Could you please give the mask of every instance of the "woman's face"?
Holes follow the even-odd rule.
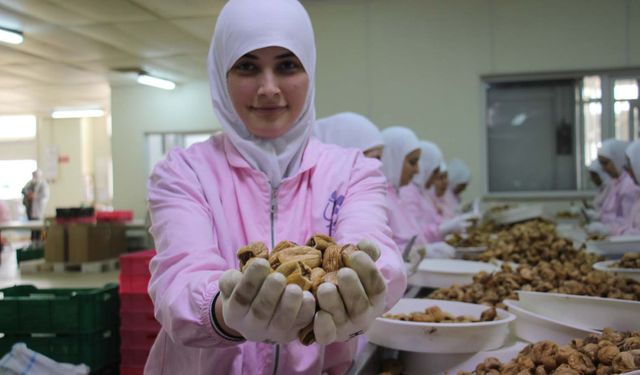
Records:
[[[602,180],[600,176],[597,172],[591,171],[589,172],[591,180],[594,184],[595,186],[600,187],[602,184]]]
[[[453,188],[453,192],[455,195],[459,195],[464,191],[465,191],[468,185],[468,183],[462,183],[457,185]]]
[[[418,163],[421,153],[421,149],[416,149],[406,155],[403,163],[400,181],[400,186],[404,186],[410,183],[411,179],[418,173]]]
[[[440,174],[440,169],[438,166],[432,173],[427,180],[425,184],[425,187],[426,189],[430,189],[433,185]]]
[[[441,197],[444,195],[448,186],[448,173],[446,172],[442,172],[444,173],[439,173],[434,183],[434,187],[436,195],[436,196]]]
[[[363,152],[366,157],[370,158],[374,158],[380,160],[381,160],[383,153],[383,147],[385,146],[378,146],[366,150]]]
[[[236,111],[250,133],[256,137],[268,139],[276,138],[286,133],[300,116],[304,109],[309,83],[308,75],[299,59],[287,49],[280,47],[266,47],[249,52],[237,60],[227,74],[227,81],[230,98]]]
[[[609,158],[600,155],[599,154],[598,159],[601,165],[602,169],[614,179],[619,177],[619,172],[614,164]]]

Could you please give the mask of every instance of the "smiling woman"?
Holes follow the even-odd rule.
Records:
[[[309,86],[309,78],[301,62],[293,53],[282,47],[267,47],[255,50],[242,56],[232,67],[227,76],[229,92],[234,108],[250,133],[259,138],[271,139],[279,137],[288,131],[299,117],[304,107],[306,94]]]

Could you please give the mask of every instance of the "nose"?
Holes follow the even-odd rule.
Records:
[[[279,85],[278,78],[274,72],[270,70],[265,70],[261,75],[260,80],[260,84],[258,90],[258,95],[261,96],[272,97],[280,94],[281,92]]]

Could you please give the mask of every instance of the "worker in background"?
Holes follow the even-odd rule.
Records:
[[[602,146],[598,151],[598,159],[603,169],[611,178],[611,192],[604,198],[599,214],[598,220],[591,223],[586,228],[589,233],[605,235],[610,233],[612,228],[625,223],[635,202],[640,198],[640,188],[633,181],[624,168],[626,160],[626,156],[625,152],[629,142],[610,139],[603,142]]]
[[[461,195],[467,188],[470,181],[471,175],[469,167],[460,159],[454,158],[448,162],[448,177],[449,187],[446,193],[445,198],[450,206],[452,207],[455,212],[459,212],[462,201],[461,199]]]
[[[344,374],[352,364],[356,347],[355,337],[367,330],[374,320],[398,301],[406,289],[406,273],[398,248],[392,240],[385,209],[386,182],[377,160],[364,157],[361,152],[322,143],[310,136],[315,119],[314,103],[316,51],[311,21],[305,9],[297,0],[228,0],[218,17],[208,59],[208,70],[213,107],[224,132],[186,149],[175,149],[153,169],[148,185],[148,199],[157,254],[151,261],[149,291],[161,329],[147,359],[145,374]],[[315,297],[294,284],[287,285],[284,275],[270,271],[269,262],[259,257],[240,273],[237,250],[255,241],[263,241],[271,250],[283,239],[303,245],[315,232],[331,236],[339,243],[354,243],[360,250],[350,256],[351,267],[338,270],[337,284],[322,283]],[[316,342],[306,347],[297,340],[298,332],[311,323]]]
[[[612,226],[611,231],[612,234],[621,235],[640,235],[640,198],[633,205],[628,216],[624,222],[620,224]],[[627,163],[626,163],[625,168],[636,185],[639,185],[640,177],[640,140],[636,140],[629,145],[626,150]]]
[[[28,219],[29,220],[42,220],[44,217],[44,213],[49,197],[49,187],[40,170],[36,170],[32,172],[32,179],[22,188],[23,201]],[[41,231],[39,230],[33,230],[31,233],[31,241],[40,241]]]
[[[452,198],[447,196],[449,186],[448,171],[447,164],[443,161],[442,161],[437,175],[430,192],[430,196],[439,213],[444,220],[453,219],[456,215],[456,211],[457,205],[454,205],[451,201]]]
[[[324,143],[333,144],[348,148],[356,148],[362,151],[365,156],[380,160],[382,156],[384,144],[381,133],[375,124],[372,123],[369,119],[362,115],[350,112],[343,112],[324,118],[317,120],[314,126],[314,135]]]
[[[607,173],[603,170],[599,160],[597,159],[590,164],[588,171],[589,170],[590,179],[597,189],[597,192],[594,198],[593,202],[593,206],[596,212],[600,210],[604,201],[611,190],[612,184],[610,184],[611,179]]]

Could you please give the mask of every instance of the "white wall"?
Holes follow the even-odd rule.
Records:
[[[318,54],[316,107],[319,117],[346,110],[361,112],[382,127],[399,124],[413,128],[420,137],[433,140],[442,146],[447,158],[460,157],[470,165],[473,175],[468,197],[483,193],[484,180],[483,97],[480,76],[490,74],[523,73],[618,68],[640,66],[640,2],[631,0],[519,0],[334,0],[312,1],[304,1],[314,24]],[[112,88],[112,95],[115,196],[116,206],[134,208],[138,216],[144,213],[145,189],[143,135],[145,131],[212,129],[216,126],[209,99],[209,92],[205,82],[180,86],[173,92],[141,88]]]

